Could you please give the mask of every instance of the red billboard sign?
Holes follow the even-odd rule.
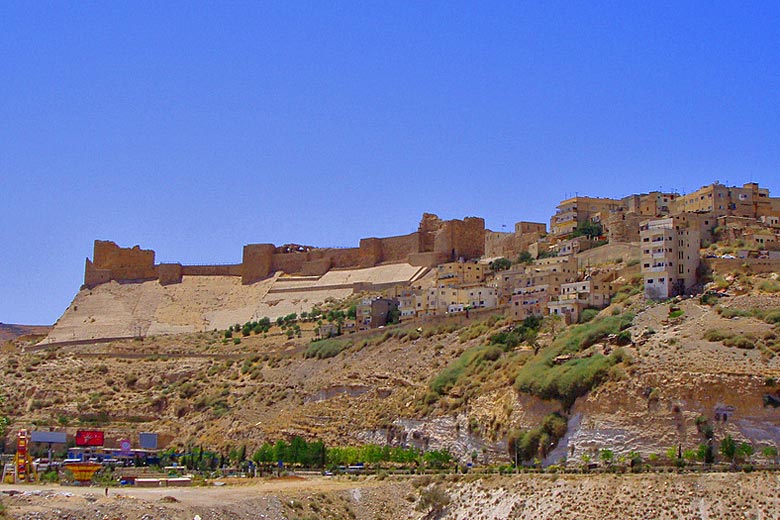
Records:
[[[77,430],[75,438],[75,442],[76,446],[104,446],[104,431],[86,430]]]

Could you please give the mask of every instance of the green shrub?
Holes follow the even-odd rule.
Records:
[[[309,346],[304,354],[305,358],[311,358],[324,359],[336,356],[342,351],[351,346],[351,341],[341,339],[329,338],[312,342]]]
[[[463,375],[476,370],[485,362],[492,362],[498,360],[502,354],[502,350],[496,346],[492,345],[471,347],[463,353],[460,357],[447,367],[432,380],[430,387],[433,392],[439,395],[444,395],[456,384]]]
[[[766,311],[763,316],[763,320],[768,323],[773,324],[780,324],[780,309],[771,309],[773,310]]]
[[[512,264],[511,260],[502,257],[495,260],[489,263],[489,268],[495,272],[510,269]]]
[[[719,307],[715,308],[719,314],[723,317],[729,319],[736,317],[746,317],[751,316],[751,312],[749,311],[728,307]]]
[[[579,320],[580,323],[587,323],[591,321],[598,315],[599,309],[587,308],[582,311],[580,315]]]
[[[575,358],[559,363],[554,362],[557,357],[564,354],[574,354],[589,347],[610,334],[617,334],[630,326],[633,319],[632,313],[618,316],[602,317],[590,323],[576,326],[561,334],[552,345],[532,358],[519,370],[515,383],[517,389],[547,399],[556,399],[562,402],[568,409],[577,398],[583,395],[607,379],[610,367],[622,361],[622,353],[616,352],[608,356],[597,354],[581,358]]]
[[[713,293],[707,293],[702,295],[699,300],[702,305],[706,305],[711,306],[715,305],[719,302],[720,298],[719,296]]]
[[[758,289],[763,292],[771,293],[775,293],[780,292],[780,286],[777,282],[772,280],[770,280],[761,282],[758,286]]]
[[[717,329],[711,329],[706,331],[704,335],[704,339],[711,342],[720,342],[724,340],[733,336],[734,335],[729,332]]]
[[[474,339],[485,334],[490,330],[488,325],[484,323],[478,323],[472,325],[464,330],[459,334],[459,339],[461,343]]]
[[[730,347],[734,347],[742,349],[754,349],[755,345],[754,341],[749,338],[740,335],[724,339],[723,344]]]
[[[628,345],[632,343],[632,336],[629,330],[623,330],[616,335],[616,340],[615,340],[617,344],[623,346]]]
[[[59,478],[57,470],[50,470],[40,475],[41,482],[50,483],[54,483],[58,482]]]
[[[542,321],[540,317],[533,316],[529,316],[519,326],[491,335],[488,343],[499,346],[505,351],[511,350],[523,343],[533,344],[536,339]]]
[[[684,311],[680,309],[669,312],[669,316],[668,314],[669,319],[675,319],[683,316],[684,315]]]

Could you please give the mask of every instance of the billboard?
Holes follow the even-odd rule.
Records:
[[[66,433],[62,432],[34,431],[32,433],[32,442],[49,443],[55,443],[66,444]]]
[[[157,449],[158,443],[158,435],[155,433],[139,433],[139,444],[140,448],[145,449]]]
[[[104,431],[88,430],[78,430],[76,433],[75,442],[76,446],[104,446]]]

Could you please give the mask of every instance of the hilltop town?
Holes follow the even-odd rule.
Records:
[[[244,246],[242,263],[230,265],[184,265],[177,263],[155,264],[155,252],[138,247],[125,248],[108,241],[96,241],[92,259],[86,260],[83,288],[44,341],[51,343],[226,329],[234,324],[307,312],[329,299],[365,295],[358,301],[361,318],[342,325],[346,331],[385,326],[388,320],[403,321],[489,309],[503,309],[517,322],[529,316],[559,315],[568,323],[576,323],[584,309],[601,309],[632,292],[635,279],[641,276],[643,293],[649,299],[660,300],[696,290],[707,271],[749,269],[753,272],[776,272],[780,263],[780,199],[755,183],[729,187],[716,182],[686,195],[657,192],[629,195],[619,199],[579,196],[561,201],[548,223],[517,222],[513,233],[488,231],[482,218],[443,221],[432,214],[424,214],[417,231],[404,236],[360,239],[359,247],[338,249],[296,245],[251,244]],[[321,331],[325,336],[336,332],[332,326]]]

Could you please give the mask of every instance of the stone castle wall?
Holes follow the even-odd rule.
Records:
[[[516,222],[514,233],[508,232],[503,232],[485,231],[485,250],[484,255],[490,258],[503,257],[512,259],[516,258],[523,252],[528,251],[531,245],[538,242],[546,233],[546,225],[543,223],[525,222]]]
[[[417,232],[406,235],[383,238],[363,238],[358,248],[315,248],[300,246],[276,246],[272,244],[250,244],[243,247],[242,264],[185,266],[177,263],[154,264],[155,253],[151,250],[143,250],[138,246],[123,248],[110,241],[95,241],[93,260],[86,259],[84,284],[92,286],[113,280],[126,281],[157,279],[162,284],[180,283],[183,276],[241,276],[243,284],[250,284],[263,279],[278,271],[292,274],[320,276],[335,268],[364,268],[386,263],[407,263],[430,267],[449,260],[481,257],[485,250],[484,219],[472,217],[461,220],[442,221],[436,215],[424,214]]]

